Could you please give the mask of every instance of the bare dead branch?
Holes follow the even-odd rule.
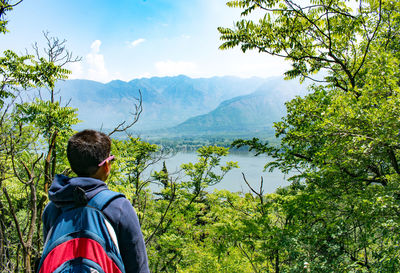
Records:
[[[242,171],[242,175],[245,182],[250,189],[254,194],[256,194],[260,201],[261,208],[261,212],[264,214],[265,213],[264,208],[263,188],[263,177],[261,177],[260,189],[259,192],[258,192],[251,187],[251,186],[248,182],[244,173]]]
[[[125,132],[129,129],[138,121],[141,114],[143,110],[142,101],[143,101],[142,96],[141,90],[139,90],[139,98],[136,99],[137,103],[135,105],[135,110],[130,114],[133,116],[133,120],[128,125],[124,125],[126,124],[126,120],[117,125],[108,135],[109,136],[117,132]]]
[[[56,64],[61,67],[65,66],[66,64],[71,63],[82,61],[82,57],[74,56],[66,47],[67,39],[61,40],[57,37],[51,37],[49,31],[42,31],[46,41],[46,46],[47,47],[43,48],[44,56],[48,60],[46,61],[52,62]],[[32,46],[36,56],[38,60],[43,57],[40,52],[39,47],[36,41]]]

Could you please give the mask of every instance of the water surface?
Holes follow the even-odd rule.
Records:
[[[224,189],[235,192],[240,191],[247,192],[251,191],[243,180],[242,172],[245,176],[247,181],[255,190],[259,191],[260,187],[261,177],[263,177],[263,187],[264,193],[272,193],[279,187],[289,186],[289,182],[287,182],[288,175],[282,174],[279,170],[275,169],[273,172],[263,171],[265,164],[271,160],[271,159],[265,156],[258,156],[256,157],[248,153],[243,154],[232,153],[221,160],[221,165],[228,161],[233,161],[238,163],[239,167],[238,169],[234,169],[227,173],[221,182],[209,188],[210,190],[217,189]],[[180,167],[183,163],[190,163],[188,162],[196,163],[198,159],[196,152],[178,152],[177,154],[164,160],[169,173],[173,173],[179,171]],[[159,171],[162,167],[162,160],[147,170],[147,174],[154,170]],[[174,175],[180,177],[181,179],[185,179],[183,172]]]

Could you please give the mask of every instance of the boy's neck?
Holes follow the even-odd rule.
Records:
[[[109,172],[107,167],[106,169],[104,164],[103,166],[102,166],[98,169],[96,173],[89,177],[97,179],[104,181],[108,178]]]

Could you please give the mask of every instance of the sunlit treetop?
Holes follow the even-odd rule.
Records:
[[[396,1],[373,0],[369,1],[350,1],[336,0],[330,1],[320,0],[308,2],[304,1],[260,0],[238,0],[227,2],[228,7],[241,8],[243,18],[237,21],[234,28],[226,28],[220,27],[221,38],[224,42],[219,48],[227,49],[239,46],[243,52],[253,49],[273,55],[280,56],[292,62],[292,69],[285,73],[287,78],[299,77],[303,79],[315,76],[320,71],[327,71],[325,81],[334,86],[346,91],[352,90],[363,85],[366,68],[376,54],[390,54],[398,57],[398,36],[400,3]],[[255,16],[261,18],[257,20],[253,20]]]

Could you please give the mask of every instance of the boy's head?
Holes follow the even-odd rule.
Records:
[[[111,141],[109,137],[103,133],[93,130],[84,130],[73,135],[68,141],[67,150],[67,155],[71,168],[78,176],[89,177],[95,175],[99,168],[99,164],[107,158],[109,157],[111,148]]]

